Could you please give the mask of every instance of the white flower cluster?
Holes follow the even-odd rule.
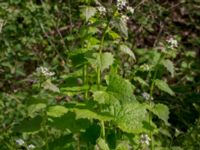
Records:
[[[143,144],[149,145],[151,140],[147,134],[141,134],[140,139],[140,143]]]
[[[25,144],[24,140],[20,139],[17,139],[16,142],[19,146],[21,146]]]
[[[117,0],[117,6],[118,10],[122,10],[126,5],[127,4],[126,0]]]
[[[101,5],[102,6],[98,6],[97,9],[99,11],[100,15],[105,15],[106,13],[106,8],[105,7]]]
[[[128,6],[127,9],[131,14],[133,14],[135,10],[134,9],[133,7]]]
[[[171,38],[168,39],[167,42],[168,43],[170,48],[173,49],[178,47],[178,43],[177,40],[171,37]]]
[[[151,95],[146,92],[144,92],[143,91],[142,96],[145,100],[149,100],[150,98],[151,97],[151,100],[153,100],[153,98],[154,97],[149,96]]]
[[[17,139],[16,142],[19,146],[26,146],[25,141],[22,139]],[[32,144],[28,145],[27,148],[29,150],[37,148]]]
[[[129,19],[129,17],[125,15],[122,15],[121,17],[121,21],[125,23],[127,23],[127,22]]]
[[[55,73],[53,72],[51,72],[47,69],[49,68],[44,67],[40,66],[42,67],[39,67],[36,69],[37,73],[46,77],[50,77],[55,75]]]
[[[118,0],[117,3],[117,8],[118,10],[122,10],[123,8],[127,8],[125,9],[129,11],[127,12],[130,12],[132,15],[134,12],[134,8],[129,6],[127,6],[127,1],[125,0]]]
[[[28,150],[35,149],[35,146],[33,144],[29,144],[31,145],[28,145]]]

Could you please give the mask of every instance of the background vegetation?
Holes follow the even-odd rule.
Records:
[[[200,0],[142,0],[126,1],[104,0],[100,1],[94,0],[1,0],[0,5],[0,109],[0,150],[30,149],[63,150],[67,149],[88,150],[113,150],[126,150],[133,149],[144,150],[149,149],[154,150],[200,150],[200,144],[200,36]]]

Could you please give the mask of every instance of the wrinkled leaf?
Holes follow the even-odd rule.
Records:
[[[51,117],[60,117],[68,112],[68,109],[66,107],[57,105],[58,106],[52,106],[48,108],[47,115]]]
[[[158,80],[158,78],[155,82],[155,85],[161,90],[171,95],[172,96],[176,95],[175,94],[168,85],[167,83],[162,80]]]
[[[169,125],[168,121],[169,117],[169,110],[167,106],[163,104],[157,104],[150,110],[157,116],[159,116],[157,117],[164,121],[166,125]]]
[[[175,70],[173,62],[167,59],[168,60],[164,60],[162,63],[165,67],[171,74],[172,77],[174,77]]]
[[[116,117],[116,122],[119,128],[123,131],[129,133],[140,133],[145,131],[146,129],[144,127],[144,122],[147,121],[148,117],[148,112],[146,110],[146,106],[138,103],[132,103],[124,105],[119,113]]]
[[[135,62],[136,60],[136,58],[133,52],[128,46],[124,45],[120,45],[120,50],[126,54],[127,54],[131,57],[132,57]]]
[[[100,137],[97,141],[97,143],[99,147],[100,150],[109,150],[109,148],[105,140],[101,138]]]
[[[81,12],[84,17],[85,17],[86,21],[87,21],[96,14],[97,10],[93,7],[89,6],[85,6],[81,8]]]
[[[59,89],[56,85],[51,82],[51,80],[46,80],[42,85],[43,88],[47,90],[49,90],[53,92],[58,92],[59,94],[60,90]]]

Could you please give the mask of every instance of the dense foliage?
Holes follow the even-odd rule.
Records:
[[[200,0],[131,0],[127,1],[123,0],[60,0],[56,1],[44,0],[2,0],[0,4],[0,110],[0,150],[32,149],[59,150],[71,149],[84,150],[149,150],[200,150],[200,145],[200,31]]]

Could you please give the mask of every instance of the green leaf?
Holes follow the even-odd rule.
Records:
[[[104,52],[106,53],[102,53],[101,55],[98,53],[93,53],[91,56],[87,57],[87,58],[90,63],[94,68],[99,67],[101,70],[102,71],[105,69],[110,68],[108,67],[112,65],[114,61],[114,57],[113,57],[112,53]]]
[[[144,81],[141,77],[137,76],[133,78],[134,80],[139,82],[141,84],[145,86],[147,86],[149,85],[145,82],[147,81]]]
[[[156,79],[155,81],[155,85],[161,90],[171,95],[172,96],[176,95],[175,94],[168,85],[167,83],[162,80],[160,80]]]
[[[134,133],[134,134],[143,132],[147,129],[144,128],[144,122],[147,121],[148,121],[148,112],[146,110],[146,106],[142,104],[136,103],[127,103],[127,104],[123,106],[121,110],[117,116],[115,116],[116,118],[116,122],[118,127],[123,131],[129,133]]]
[[[169,117],[169,110],[167,106],[163,104],[157,104],[150,110],[157,116],[159,116],[157,117],[164,121],[166,125],[169,125],[168,121]]]
[[[38,113],[46,108],[46,104],[42,103],[37,103],[39,104],[33,104],[29,106],[28,107],[28,112],[29,116],[33,116],[32,117],[37,113]]]
[[[13,130],[16,132],[26,132],[31,133],[39,131],[41,128],[42,121],[42,117],[41,116],[37,116],[33,118],[29,118],[25,119],[21,122],[20,123],[20,124],[15,126]]]
[[[117,101],[118,101],[114,96],[110,94],[105,91],[97,91],[95,92],[94,92],[93,96],[95,101],[96,101],[100,104],[112,104],[116,102]]]
[[[58,92],[59,94],[60,90],[59,89],[56,85],[51,82],[51,80],[46,80],[42,85],[43,88],[47,90],[49,90],[53,92]]]
[[[120,32],[126,37],[128,37],[128,30],[127,23],[121,19],[120,20],[118,26],[120,27],[118,27]]]
[[[167,59],[168,60],[163,60],[162,63],[166,69],[170,72],[172,77],[174,77],[175,70],[173,62]]]
[[[134,54],[130,48],[128,46],[124,45],[120,45],[120,50],[125,53],[129,55],[129,56],[133,58],[134,61],[136,61],[136,58]]]
[[[47,115],[51,117],[60,117],[68,112],[68,109],[66,107],[57,105],[58,106],[52,106],[48,108]]]
[[[76,119],[84,118],[91,119],[95,119],[103,121],[109,121],[113,119],[113,117],[111,115],[103,113],[99,113],[88,109],[83,109],[75,108],[71,111],[75,112],[76,116]]]
[[[81,12],[84,17],[85,17],[86,21],[87,21],[96,14],[97,11],[96,8],[89,6],[84,6],[81,8]]]
[[[108,85],[107,92],[109,93],[119,100],[121,103],[125,103],[131,101],[136,101],[134,96],[133,93],[134,87],[128,80],[124,79],[120,76],[116,74],[110,74],[108,78],[106,80]]]
[[[130,148],[129,144],[125,141],[121,142],[117,145],[116,150],[129,150]]]
[[[98,147],[99,145],[100,150],[109,150],[109,149],[108,145],[104,139],[100,138],[97,140]]]

